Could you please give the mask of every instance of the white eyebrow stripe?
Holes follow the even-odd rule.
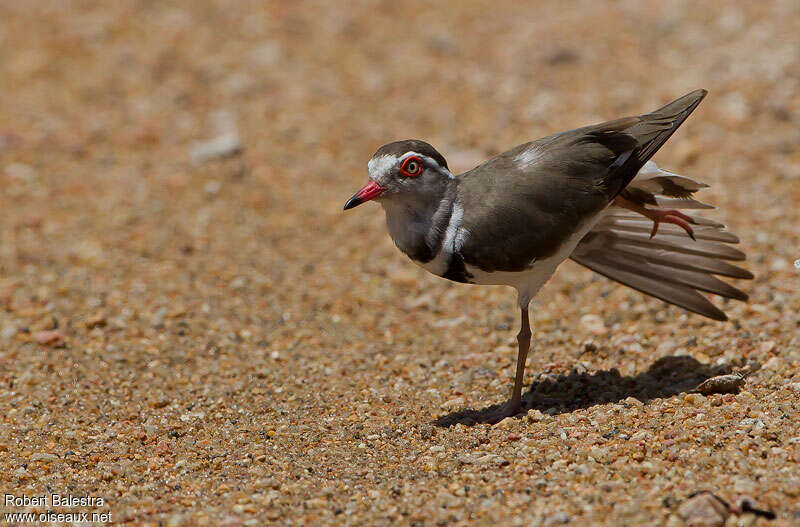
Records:
[[[436,160],[431,157],[413,151],[409,151],[398,158],[397,156],[389,154],[370,159],[368,163],[368,173],[371,179],[380,184],[387,177],[389,172],[395,165],[400,164],[408,158],[413,156],[419,158],[426,166],[434,168],[440,173],[446,177],[454,179],[453,175],[447,168],[440,166]]]
[[[451,179],[455,179],[453,175],[448,169],[444,167],[439,165],[437,161],[431,157],[412,151],[405,154],[398,159],[398,162],[402,163],[406,159],[413,156],[417,157],[424,161],[426,165],[435,168],[443,175]]]

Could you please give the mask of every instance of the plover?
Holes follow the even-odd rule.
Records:
[[[458,176],[451,173],[444,157],[429,144],[416,139],[391,142],[378,149],[368,163],[369,182],[344,205],[345,210],[374,199],[384,207],[389,233],[396,246],[416,263],[435,275],[457,282],[513,286],[517,291],[521,318],[516,376],[510,400],[486,418],[493,423],[520,411],[523,374],[530,343],[529,303],[562,262],[568,258],[613,280],[713,320],[726,320],[725,314],[698,291],[745,301],[748,295],[715,276],[749,279],[753,274],[728,262],[746,259],[744,253],[730,246],[740,241],[721,224],[681,211],[711,208],[691,196],[707,185],[661,169],[650,159],[706,96],[706,90],[696,90],[648,114],[629,117],[559,133],[515,147]]]

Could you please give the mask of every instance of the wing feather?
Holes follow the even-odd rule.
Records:
[[[723,224],[694,215],[694,241],[679,226],[662,223],[655,238],[650,237],[652,221],[638,214],[612,205],[594,227],[581,241],[570,256],[573,260],[611,279],[667,302],[716,320],[725,320],[726,316],[698,291],[743,301],[748,299],[747,294],[714,275],[743,279],[754,278],[751,272],[731,264],[725,260],[740,261],[746,259],[743,252],[729,245],[739,243],[739,238],[727,230]],[[652,203],[686,209],[701,208],[691,195],[707,185],[671,173],[665,181],[660,174],[665,173],[650,161],[624,192],[625,198],[638,197],[641,204]],[[671,195],[683,195],[679,198],[662,196]],[[672,185],[681,186],[677,191]]]
[[[587,223],[595,218],[634,177],[656,151],[676,130],[706,95],[704,90],[696,90],[649,114],[624,118],[557,134],[519,146],[489,160],[458,178],[458,199],[464,211],[461,227],[467,234],[457,256],[466,263],[487,272],[502,271],[525,271],[536,261],[553,255]],[[678,185],[680,176],[659,173],[658,177],[665,178],[660,186]],[[676,207],[702,207],[701,203],[685,198]]]

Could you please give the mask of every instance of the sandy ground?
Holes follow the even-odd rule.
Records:
[[[744,494],[779,516],[770,526],[800,525],[800,272],[792,263],[800,257],[800,5],[795,1],[706,3],[682,1],[558,2],[235,2],[0,1],[0,491],[19,497],[57,494],[103,498],[104,504],[72,508],[1,503],[3,511],[109,512],[117,525],[656,525],[681,526],[676,508],[693,492],[708,488],[727,501]],[[663,166],[713,185],[701,197],[721,207],[711,214],[740,235],[756,280],[745,284],[751,303],[722,303],[732,321],[719,324],[686,314],[566,262],[533,304],[534,350],[528,359],[529,413],[494,427],[470,424],[470,413],[506,399],[512,380],[518,319],[512,290],[459,285],[425,274],[394,248],[375,204],[342,214],[343,202],[366,181],[365,161],[383,142],[412,136],[430,141],[461,171],[497,152],[552,132],[650,109],[700,86],[711,94],[655,159]],[[709,374],[759,364],[739,395],[694,395],[686,392]]]

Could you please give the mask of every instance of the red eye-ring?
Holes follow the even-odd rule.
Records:
[[[422,164],[421,160],[417,157],[411,156],[404,161],[402,165],[400,170],[403,175],[410,177],[414,177],[418,176],[421,172],[422,168]]]

